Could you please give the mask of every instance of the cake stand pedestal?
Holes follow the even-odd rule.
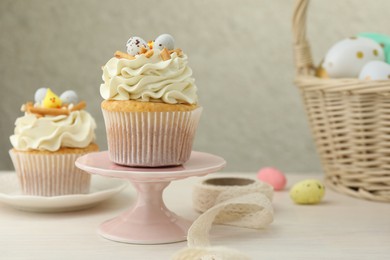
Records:
[[[167,208],[163,200],[163,191],[169,185],[171,181],[182,179],[193,176],[203,176],[217,171],[223,168],[226,163],[223,158],[210,154],[198,152],[192,152],[189,160],[184,164],[180,166],[157,168],[137,168],[121,166],[111,162],[107,151],[91,153],[78,158],[75,165],[88,173],[129,180],[135,188],[137,192],[137,199],[134,205],[128,210],[116,217],[101,224],[98,231],[100,235],[108,239],[120,242],[136,244],[160,244],[177,242],[186,240],[187,232],[191,224],[191,222],[182,218],[171,211]]]

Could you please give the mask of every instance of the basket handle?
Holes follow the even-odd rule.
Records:
[[[295,0],[294,11],[293,16],[292,27],[294,44],[293,48],[295,58],[296,74],[297,76],[302,75],[312,75],[314,70],[314,66],[312,60],[312,56],[309,43],[306,38],[306,28],[307,8],[310,0]]]

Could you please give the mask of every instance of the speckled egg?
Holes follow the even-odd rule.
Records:
[[[373,40],[376,42],[383,48],[386,62],[389,63],[390,63],[390,36],[376,33],[361,33],[357,35],[360,37],[365,37]]]
[[[308,179],[299,182],[294,185],[290,190],[290,196],[293,201],[298,204],[315,204],[319,203],[322,199],[325,193],[325,186],[320,181],[312,179]]]
[[[64,92],[60,95],[60,98],[63,103],[71,104],[77,104],[78,102],[78,96],[76,92],[72,90],[68,90]]]
[[[34,99],[35,103],[41,103],[44,99],[46,95],[47,91],[47,88],[40,88],[37,90],[36,91],[34,95]]]
[[[257,177],[259,180],[269,184],[273,187],[275,191],[283,190],[287,182],[285,175],[282,172],[275,168],[270,167],[267,167],[260,169],[257,175]]]
[[[144,49],[149,49],[149,47],[146,41],[139,37],[135,36],[134,37],[130,37],[126,44],[127,52],[129,54],[134,56],[139,54],[140,52],[141,47],[146,48]]]
[[[171,35],[167,34],[162,34],[155,39],[153,47],[154,48],[162,50],[164,47],[169,50],[173,50],[174,48],[174,39]]]
[[[359,75],[359,79],[364,80],[390,80],[390,64],[380,61],[372,61],[368,63],[362,68],[362,69]]]
[[[376,42],[370,39],[361,37],[350,37],[339,42],[332,46],[325,56],[322,66],[326,73],[331,78],[357,78],[361,70],[366,63],[376,60],[384,61],[384,55],[383,48]]]

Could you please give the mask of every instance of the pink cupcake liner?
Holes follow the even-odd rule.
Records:
[[[41,196],[57,196],[73,194],[83,194],[89,192],[91,175],[79,169],[75,165],[75,160],[84,154],[37,154],[25,152],[19,152],[11,149],[9,152],[15,168],[23,194]]]
[[[156,167],[180,165],[188,160],[192,150],[192,146],[202,110],[201,106],[193,111],[181,112],[123,112],[109,111],[102,109],[106,127],[109,155],[110,160],[117,164],[136,167]]]

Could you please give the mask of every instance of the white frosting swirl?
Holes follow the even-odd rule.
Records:
[[[32,150],[40,150],[57,151],[62,147],[81,148],[85,148],[96,139],[94,131],[96,127],[95,121],[89,113],[83,110],[71,112],[68,116],[64,115],[54,116],[47,116],[39,118],[32,114],[28,113],[16,120],[14,134],[10,138],[11,143],[15,149],[23,151]]]
[[[100,89],[101,96],[107,100],[129,100],[148,101],[163,102],[171,104],[183,103],[192,104],[197,104],[197,90],[192,77],[192,70],[187,66],[188,60],[184,53],[180,58],[175,52],[171,54],[171,59],[163,61],[160,56],[160,50],[155,49],[153,54],[149,59],[143,54],[137,55],[135,60],[111,58],[103,68],[103,77],[104,84],[101,84]]]

